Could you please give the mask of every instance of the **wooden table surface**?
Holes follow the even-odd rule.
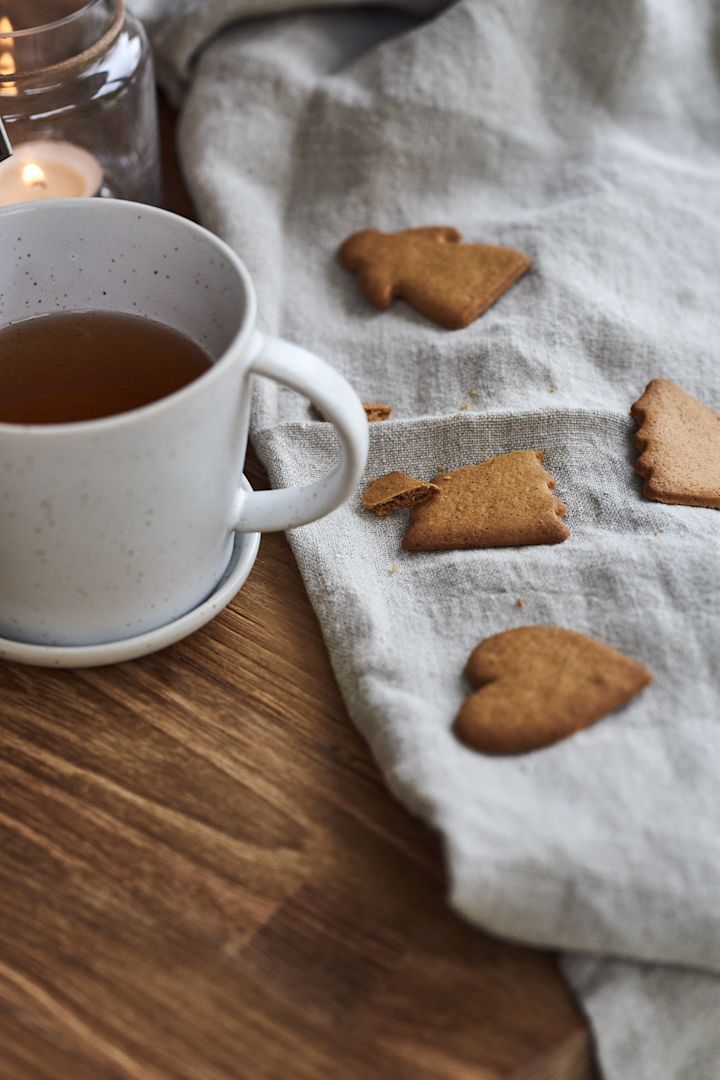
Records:
[[[0,1077],[4,1080],[230,1080],[241,1078],[476,1078],[480,1080],[588,1080],[593,1071],[588,1031],[549,955],[497,942],[451,915],[446,906],[438,841],[390,797],[363,741],[351,725],[334,680],[317,623],[284,536],[267,535],[247,585],[228,609],[205,628],[159,655],[104,669],[56,672],[0,663]],[[191,214],[172,153],[172,115],[164,108],[167,205]],[[268,485],[252,458],[246,469],[255,487]]]

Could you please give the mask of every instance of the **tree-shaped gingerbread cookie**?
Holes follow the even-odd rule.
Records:
[[[647,498],[664,503],[720,508],[720,416],[669,379],[655,379],[650,382],[642,396],[631,408],[631,414],[639,425],[633,442],[641,452],[635,464],[635,471],[644,478],[644,493]]]
[[[451,227],[423,227],[391,233],[368,229],[354,234],[345,241],[340,250],[340,257],[345,267],[358,272],[362,291],[370,302],[382,310],[389,307],[394,297],[401,297],[422,315],[448,329],[465,328],[483,313],[527,271],[531,264],[530,257],[514,249],[480,244],[461,244],[461,233]]]

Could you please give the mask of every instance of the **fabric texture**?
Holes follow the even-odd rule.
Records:
[[[566,951],[563,967],[593,1023],[602,1071],[609,1080],[716,1080],[720,1075],[720,718],[718,706],[720,516],[713,510],[664,506],[644,500],[633,465],[631,406],[652,377],[672,378],[709,405],[720,408],[720,48],[720,11],[713,0],[463,0],[442,9],[290,11],[281,0],[187,3],[138,0],[135,7],[152,21],[167,69],[187,85],[180,135],[181,158],[203,222],[234,246],[255,276],[262,327],[316,351],[349,377],[362,399],[393,404],[393,420],[372,426],[368,477],[399,468],[421,478],[516,449],[541,449],[569,511],[570,540],[559,546],[415,554],[402,551],[403,516],[377,520],[352,499],[332,516],[289,535],[348,707],[398,798],[440,832],[445,843],[450,902],[461,915],[497,935]],[[653,672],[655,683],[621,711],[560,744],[526,756],[491,759],[460,746],[450,728],[468,689],[461,674],[470,649],[482,638],[514,626],[546,623],[586,632],[636,658]],[[531,255],[534,268],[476,323],[461,332],[442,331],[398,301],[384,314],[371,308],[335,255],[340,241],[364,226],[395,229],[425,224],[456,225],[470,241],[513,246]],[[253,440],[275,486],[305,482],[329,467],[336,453],[335,435],[296,395],[263,381],[254,397]]]

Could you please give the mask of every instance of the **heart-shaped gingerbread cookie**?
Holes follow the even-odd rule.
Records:
[[[502,632],[484,640],[471,653],[465,671],[467,678],[477,689],[463,704],[456,720],[455,731],[459,738],[470,747],[491,754],[516,754],[547,746],[593,723],[631,699],[652,681],[652,676],[640,663],[582,633],[551,626],[528,626]]]

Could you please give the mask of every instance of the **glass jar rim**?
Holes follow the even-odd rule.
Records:
[[[115,12],[112,22],[97,41],[85,49],[60,61],[32,70],[11,72],[0,74],[0,93],[4,83],[20,83],[42,76],[61,74],[70,70],[90,63],[109,48],[120,33],[125,17],[125,0],[114,0]],[[70,24],[75,20],[85,15],[100,4],[104,0],[88,0],[74,11],[56,20],[32,27],[0,33],[1,39],[30,39],[35,35],[51,32]]]
[[[80,6],[74,11],[57,19],[44,23],[18,30],[6,31],[4,29],[1,35],[3,39],[10,38],[18,38],[29,37],[35,34],[46,32],[63,26],[84,15],[94,7],[103,1],[101,0],[86,0],[86,2]]]

